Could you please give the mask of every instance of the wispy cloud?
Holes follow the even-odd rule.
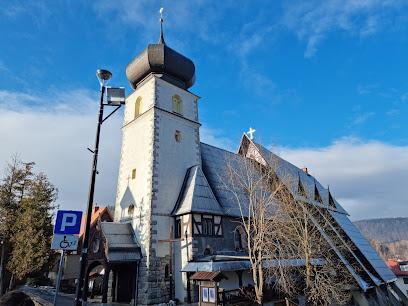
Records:
[[[307,166],[315,177],[320,179],[323,184],[329,185],[334,195],[349,212],[353,220],[368,218],[383,217],[408,216],[406,206],[408,202],[408,190],[403,186],[408,180],[408,146],[397,146],[376,141],[364,141],[354,138],[343,138],[326,147],[316,148],[281,148],[280,155],[300,167]]]
[[[215,129],[204,126],[200,128],[200,138],[202,142],[221,148],[227,150],[234,152],[237,150],[237,144],[232,141],[228,136],[226,136],[222,130]]]
[[[8,5],[4,5],[0,6],[0,15],[10,19],[27,18],[27,16],[33,20],[35,25],[38,26],[44,25],[49,17],[52,15],[51,6],[59,5],[58,1],[50,2],[40,0],[36,1],[26,1],[22,2],[16,1],[9,1]]]
[[[321,1],[291,1],[284,6],[283,24],[290,30],[294,32],[299,39],[306,41],[307,46],[304,55],[307,58],[314,56],[317,51],[319,45],[326,37],[330,33],[336,31],[344,31],[358,37],[364,37],[374,34],[390,25],[391,21],[389,17],[390,12],[398,13],[399,9],[407,4],[406,2],[397,0],[365,0],[361,1],[357,0],[343,0]]]
[[[8,71],[8,69],[4,62],[0,60],[0,71]]]
[[[125,0],[113,1],[103,0],[93,7],[102,20],[110,20],[114,18],[135,30],[149,41],[158,36],[158,8],[163,5],[165,9],[165,38],[169,45],[179,51],[191,51],[199,40],[208,45],[215,45],[237,59],[239,65],[238,69],[240,81],[246,89],[254,93],[259,97],[268,98],[268,102],[278,102],[288,97],[293,101],[295,96],[292,89],[282,89],[268,76],[253,65],[253,58],[262,46],[270,43],[277,35],[278,25],[270,21],[270,16],[264,10],[257,14],[256,18],[251,18],[245,22],[234,24],[236,28],[232,30],[225,27],[225,18],[239,15],[245,9],[230,0],[221,2],[195,1],[151,1],[145,0],[139,1]],[[186,45],[186,40],[192,43]]]
[[[357,93],[360,95],[368,95],[376,91],[380,88],[379,84],[359,84],[357,87]]]
[[[119,0],[115,1],[103,0],[94,5],[94,10],[105,23],[110,26],[112,18],[138,32],[141,37],[148,41],[152,41],[152,38],[159,38],[159,11],[160,7],[164,7],[164,20],[165,38],[171,38],[171,45],[174,47],[180,47],[187,50],[190,46],[187,42],[190,38],[194,38],[193,42],[198,39],[202,40],[209,44],[216,44],[222,41],[228,41],[226,38],[226,32],[220,25],[229,8],[235,6],[235,2],[231,0],[223,1],[221,6],[218,2],[199,1],[172,1],[168,0],[162,1],[141,0],[137,1],[129,0]]]
[[[393,109],[388,110],[386,113],[386,115],[391,116],[396,116],[400,114],[400,110],[398,109],[393,108]]]
[[[390,105],[390,109],[385,112],[388,116],[395,116],[399,114],[403,108],[405,108],[408,101],[408,93],[404,90],[400,88],[389,87],[385,87],[378,83],[372,84],[359,84],[357,87],[357,93],[362,96],[375,97],[379,97],[386,100]],[[369,115],[371,118],[370,112],[361,115],[363,120],[364,115]],[[354,111],[356,112],[361,110],[361,105],[359,110],[355,109]],[[354,118],[358,120],[358,117]]]
[[[369,112],[366,112],[357,114],[352,120],[352,121],[349,126],[350,127],[357,126],[355,125],[360,125],[366,122],[367,120],[375,115],[375,112],[371,112],[373,111]]]

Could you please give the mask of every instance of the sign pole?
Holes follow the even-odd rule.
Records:
[[[64,256],[64,252],[65,251],[61,250],[60,260],[59,265],[57,278],[56,283],[55,294],[53,306],[57,306],[57,301],[59,289],[63,271]]]

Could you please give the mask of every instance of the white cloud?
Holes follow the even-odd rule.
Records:
[[[238,149],[237,148],[238,144],[233,142],[232,140],[224,135],[221,130],[213,129],[208,127],[202,126],[200,129],[200,140],[205,143],[208,144],[227,150],[234,152]]]
[[[59,196],[58,203],[66,208],[77,209],[85,209],[91,164],[91,154],[85,149],[93,146],[98,105],[96,92],[96,97],[86,90],[73,91],[47,94],[43,96],[31,94],[6,91],[0,91],[0,138],[2,142],[0,153],[0,176],[11,156],[17,153],[23,161],[35,161],[37,169],[46,173],[50,179],[59,189]],[[102,204],[114,202],[121,137],[120,127],[122,118],[114,115],[103,125],[102,130],[99,165],[100,174],[97,178],[97,184],[95,201]]]
[[[344,138],[327,147],[319,148],[284,148],[280,150],[280,155],[291,162],[300,167],[307,166],[311,172],[315,176],[324,184],[328,184],[337,200],[344,206],[354,220],[368,218],[408,216],[408,190],[405,185],[408,180],[408,146],[397,146],[375,141],[364,142],[353,138]]]
[[[56,91],[43,95],[5,91],[0,91],[0,138],[2,142],[0,153],[0,177],[7,161],[17,152],[24,161],[36,161],[37,169],[45,172],[60,191],[58,203],[66,208],[77,209],[85,209],[90,172],[91,154],[85,149],[93,145],[97,112],[97,94],[86,90],[62,92]],[[364,142],[354,139],[346,138],[335,142],[330,146],[319,148],[282,148],[278,150],[282,156],[300,167],[307,166],[316,177],[324,184],[329,184],[334,195],[351,214],[352,219],[392,216],[407,216],[408,189],[403,186],[408,180],[408,147],[385,144],[377,141]],[[121,128],[122,117],[119,113],[110,118],[102,128],[100,155],[95,201],[101,205],[114,203],[121,141]],[[204,126],[201,130],[201,141],[235,152],[237,144],[219,130]]]
[[[375,115],[375,112],[363,112],[365,113],[360,113],[355,116],[352,121],[350,125],[350,127],[357,126],[355,125],[360,125],[364,123],[369,119]]]
[[[54,90],[43,95],[0,90],[0,137],[1,141],[0,160],[0,177],[2,177],[6,164],[14,154],[18,154],[23,161],[36,161],[36,169],[47,174],[53,184],[59,188],[59,197],[58,202],[62,207],[72,209],[85,209],[86,205],[92,155],[86,148],[93,148],[98,108],[98,94],[84,89],[67,92]],[[122,116],[120,112],[107,119],[102,128],[98,169],[100,173],[97,177],[95,197],[95,202],[101,205],[113,205],[115,199],[121,141],[121,130]],[[222,136],[222,132],[204,126],[201,130],[201,139],[206,143],[231,150],[236,149],[227,137]]]
[[[407,4],[402,1],[396,0],[343,0],[321,1],[292,1],[285,5],[284,9],[283,24],[297,35],[299,39],[306,41],[307,45],[304,55],[311,58],[317,51],[318,46],[330,32],[341,30],[356,36],[363,37],[371,35],[385,28],[389,25],[390,19],[388,15],[389,11],[398,12],[399,8]]]

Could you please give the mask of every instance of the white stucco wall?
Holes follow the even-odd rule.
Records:
[[[191,93],[156,77],[151,77],[126,99],[121,156],[119,171],[117,194],[115,209],[115,221],[131,222],[144,253],[149,255],[149,246],[154,250],[157,257],[168,257],[170,249],[168,239],[172,238],[170,229],[174,226],[174,219],[170,214],[175,205],[188,168],[200,163],[199,130],[197,103],[198,97]],[[178,272],[188,262],[186,243],[185,239],[173,244],[173,257],[176,292],[176,297],[183,301],[186,295],[186,274]],[[176,93],[182,100],[182,115],[173,114],[173,97]],[[142,97],[142,102],[139,116],[135,118],[135,104],[138,97]],[[130,204],[135,205],[133,216],[128,215],[127,210]],[[181,141],[177,142],[175,137],[176,130],[181,133]],[[136,178],[132,180],[132,169],[136,169]],[[191,253],[191,236],[187,243]]]
[[[159,78],[156,78],[157,97],[156,102],[156,106],[168,111],[168,112],[172,112],[173,101],[172,98],[175,95],[179,95],[182,100],[182,115],[183,117],[193,121],[198,121],[198,108],[197,106],[198,96],[188,91],[182,89]]]
[[[153,149],[153,133],[154,111],[152,107],[154,103],[155,97],[154,93],[155,83],[154,78],[152,78],[130,95],[126,100],[124,119],[121,154],[115,210],[115,221],[125,221],[124,217],[133,224],[137,238],[143,247],[142,252],[147,252],[148,243],[150,207]],[[141,114],[135,118],[135,102],[138,97],[142,97],[142,101]],[[130,204],[135,205],[133,216],[127,214],[127,210]],[[132,170],[136,168],[136,177],[132,180]]]
[[[155,109],[156,114],[158,121],[156,127],[157,137],[155,145],[157,166],[154,176],[157,183],[155,192],[156,200],[152,220],[157,221],[157,240],[169,239],[169,228],[175,223],[170,214],[175,205],[185,177],[188,168],[200,163],[199,146],[199,125],[196,121],[197,117],[197,97],[190,93],[160,79],[156,79],[156,105],[161,109]],[[181,96],[183,107],[183,115],[179,116],[172,113],[172,99],[175,94]],[[167,255],[168,251],[166,246],[159,243],[156,247],[156,255],[160,257]],[[176,131],[181,132],[181,141],[177,142],[175,138]]]
[[[197,141],[198,139],[198,131],[199,125],[186,120],[177,116],[157,110],[157,114],[159,118],[159,128],[158,126],[159,137],[157,161],[159,165],[157,174],[158,186],[157,196],[159,205],[156,209],[156,213],[169,214],[174,207],[185,176],[188,168],[198,164],[200,161]],[[181,141],[177,142],[175,138],[176,130],[181,132]]]

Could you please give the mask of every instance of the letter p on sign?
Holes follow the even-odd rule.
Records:
[[[79,234],[80,230],[82,216],[82,212],[80,211],[72,211],[60,210],[57,212],[57,216],[55,225],[54,230],[54,234]]]

